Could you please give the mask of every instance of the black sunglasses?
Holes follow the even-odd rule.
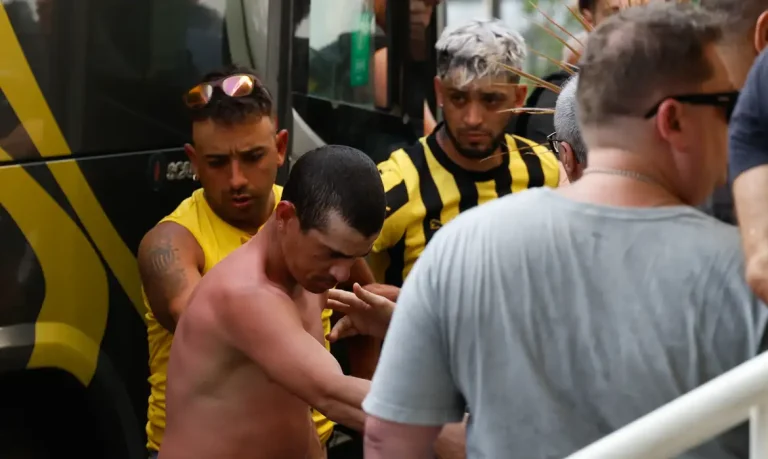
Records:
[[[731,117],[739,96],[739,91],[733,91],[729,92],[704,94],[691,94],[671,96],[665,97],[651,108],[644,116],[646,120],[656,115],[660,106],[665,100],[672,99],[684,103],[696,105],[705,105],[723,108],[725,112],[726,121],[730,121]]]

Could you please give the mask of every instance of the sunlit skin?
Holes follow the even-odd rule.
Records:
[[[450,159],[466,170],[475,171],[489,170],[501,164],[501,145],[504,139],[505,130],[514,114],[504,110],[523,107],[527,93],[527,86],[511,83],[506,76],[474,81],[465,86],[456,86],[450,76],[444,79],[436,77],[434,81],[437,103],[442,107],[445,124],[438,134],[437,140]]]
[[[232,226],[254,234],[267,219],[274,206],[272,187],[276,179],[278,168],[284,163],[288,137],[287,131],[276,132],[274,122],[270,117],[253,115],[243,121],[230,125],[207,120],[193,123],[193,145],[185,144],[185,150],[205,192],[206,200],[217,215]]]

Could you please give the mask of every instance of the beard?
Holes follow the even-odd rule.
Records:
[[[494,137],[490,144],[487,148],[481,149],[462,146],[447,123],[444,125],[447,136],[459,154],[470,159],[485,159],[493,155],[493,154],[502,144],[505,140],[505,132],[502,132]]]

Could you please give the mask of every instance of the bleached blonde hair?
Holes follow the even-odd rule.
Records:
[[[516,81],[520,78],[513,74],[504,66],[521,69],[526,57],[526,48],[525,41],[519,33],[511,29],[498,19],[474,20],[460,26],[444,30],[435,47],[437,54],[437,75],[442,79],[448,78],[460,88],[479,79],[501,77]]]

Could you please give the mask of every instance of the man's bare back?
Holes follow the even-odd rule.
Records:
[[[233,346],[220,307],[239,298],[251,299],[232,306],[234,319],[245,321],[250,314],[269,319],[278,327],[280,322],[289,321],[299,326],[316,340],[314,344],[324,352],[321,312],[325,304],[325,296],[313,294],[300,287],[294,289],[293,299],[266,277],[265,270],[265,238],[257,236],[220,263],[203,278],[193,294],[176,331],[168,372],[169,382],[167,390],[167,428],[161,454],[161,459],[234,458],[294,459],[324,457],[311,417],[309,404],[269,378],[261,367],[242,351]],[[279,356],[282,350],[266,341],[264,351]]]

